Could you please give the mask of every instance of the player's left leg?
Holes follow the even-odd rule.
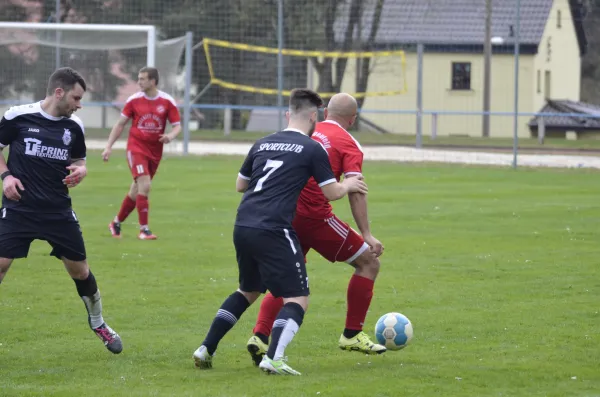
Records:
[[[109,229],[113,237],[117,238],[121,238],[121,223],[124,222],[131,213],[136,208],[137,186],[135,179],[131,185],[129,191],[124,199],[122,203],[119,211],[112,222],[109,225]]]
[[[247,341],[247,349],[255,365],[259,365],[267,351],[269,342],[269,337],[271,333],[275,319],[284,305],[283,297],[274,297],[271,292],[267,292],[262,300],[256,322],[253,332],[253,336]],[[306,262],[306,256],[311,248],[314,230],[314,220],[307,222],[300,217],[296,217],[293,222],[292,226],[296,233]]]
[[[121,238],[121,223],[125,221],[130,214],[136,209],[137,187],[136,180],[137,176],[143,174],[144,169],[147,169],[144,157],[132,152],[128,150],[127,153],[127,162],[133,177],[133,181],[127,194],[123,200],[119,212],[109,224],[109,230],[114,238]]]
[[[258,366],[262,360],[268,349],[269,339],[275,319],[284,305],[283,298],[279,297],[279,298],[274,297],[271,292],[268,292],[261,301],[260,307],[255,326],[253,330],[253,334],[248,341],[246,347],[255,365]]]
[[[39,220],[35,217],[24,216],[17,211],[13,211],[4,207],[0,219],[0,282],[1,284],[15,258],[27,258],[31,242],[35,239],[39,237],[38,233],[39,227]]]
[[[312,248],[331,262],[346,262],[352,265],[356,270],[349,283],[347,293],[347,311],[345,328],[339,340],[339,347],[345,350],[356,351],[368,354],[378,354],[386,351],[386,347],[372,342],[367,334],[363,332],[363,326],[373,294],[374,282],[379,270],[379,260],[370,251],[369,247],[360,235],[347,224],[335,216],[323,220],[319,226],[310,220],[306,220],[308,227],[312,228]]]
[[[96,280],[87,263],[85,245],[79,224],[74,213],[70,214],[65,214],[63,219],[52,219],[45,223],[42,233],[43,239],[49,242],[53,249],[51,255],[61,259],[74,282],[78,293],[85,305],[88,315],[88,322],[91,329],[101,340],[109,351],[115,354],[121,353],[123,346],[120,336],[111,328],[107,325],[103,318],[101,297]]]
[[[69,259],[65,256],[61,257],[67,271],[74,281],[78,293],[85,305],[88,315],[88,322],[90,327],[93,331],[101,340],[109,351],[115,354],[119,354],[123,349],[122,341],[119,335],[104,321],[102,313],[102,304],[100,292],[97,285],[96,280],[88,265],[87,260],[75,260]]]
[[[145,162],[146,169],[140,174],[136,180],[137,186],[136,206],[138,210],[140,229],[139,239],[144,240],[154,240],[158,238],[150,231],[149,224],[149,195],[152,181],[158,169],[160,162],[146,157]]]
[[[207,334],[200,347],[194,352],[193,357],[197,368],[206,369],[212,368],[212,357],[216,350],[219,343],[223,338],[234,326],[242,315],[247,309],[260,295],[261,291],[255,291],[247,292],[242,289],[246,287],[240,286],[237,291],[227,297],[218,310],[214,318]]]
[[[220,341],[230,331],[250,305],[265,291],[257,263],[254,258],[257,247],[264,246],[264,241],[260,241],[260,237],[255,233],[255,229],[236,227],[234,229],[234,243],[238,265],[239,275],[239,289],[229,296],[220,306],[205,338],[201,345],[193,354],[196,367],[203,369],[212,368],[212,358]]]
[[[0,258],[0,284],[1,284],[13,261],[13,259],[11,258]]]
[[[155,161],[143,154],[128,151],[127,156],[128,164],[134,180],[129,193],[124,202],[129,211],[133,201],[135,202],[134,208],[137,208],[140,227],[138,238],[142,240],[154,240],[158,238],[149,230],[149,195],[151,187],[151,181],[157,170],[159,162]],[[111,228],[111,234],[115,234]]]
[[[382,345],[373,342],[363,330],[364,324],[373,295],[374,283],[379,270],[380,264],[379,260],[369,249],[365,249],[359,256],[347,261],[356,269],[349,282],[347,292],[347,311],[345,328],[340,338],[339,343],[340,348],[346,350],[363,352],[369,354],[380,354],[385,352],[386,348]]]
[[[278,314],[273,327],[273,336],[267,352],[258,366],[267,373],[283,375],[301,375],[301,373],[293,369],[286,363],[285,350],[294,338],[303,322],[304,317],[308,306],[308,295],[301,295],[297,296],[289,297],[284,298],[284,305]],[[302,294],[309,292],[302,291]]]
[[[136,199],[136,205],[138,212],[140,228],[140,232],[138,238],[142,240],[154,240],[158,238],[150,231],[149,224],[149,195],[151,187],[151,175],[141,175],[136,180],[138,188],[138,193]]]
[[[294,338],[303,322],[308,305],[309,290],[308,279],[304,257],[294,230],[286,230],[268,231],[269,250],[261,251],[259,262],[261,272],[266,287],[272,292],[273,296],[283,298],[284,304],[274,321],[271,340],[267,352],[258,366],[264,371],[273,374],[290,375],[300,375],[300,373],[289,366],[285,361],[285,350]]]

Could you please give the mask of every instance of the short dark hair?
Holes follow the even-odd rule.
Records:
[[[56,70],[50,77],[48,82],[47,91],[47,95],[52,95],[57,88],[62,88],[66,92],[72,90],[74,86],[78,83],[82,87],[85,92],[87,88],[86,84],[82,76],[75,70],[69,67],[64,67]]]
[[[320,108],[324,104],[323,100],[318,93],[312,90],[308,89],[302,89],[298,88],[292,90],[290,95],[289,104],[290,111],[295,112],[302,110],[307,108],[314,107]]]
[[[149,80],[155,80],[156,85],[158,85],[159,81],[159,73],[157,68],[147,66],[140,69],[139,73],[147,73],[148,75]]]

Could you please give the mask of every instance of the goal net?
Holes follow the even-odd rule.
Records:
[[[179,101],[183,97],[182,68],[185,36],[164,41],[157,41],[155,27],[147,25],[114,25],[30,23],[0,22],[0,62],[2,69],[0,76],[0,111],[13,105],[40,100],[44,97],[48,78],[57,67],[69,66],[80,72],[88,85],[83,109],[77,113],[86,119],[86,127],[110,128],[119,115],[121,107],[128,97],[139,90],[136,82],[139,69],[144,66],[156,66],[160,72],[160,89],[167,92]]]

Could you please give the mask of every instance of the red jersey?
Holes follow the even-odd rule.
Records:
[[[174,99],[169,95],[159,90],[157,96],[153,98],[146,96],[144,92],[139,92],[129,97],[122,112],[122,116],[132,119],[132,123],[127,144],[127,150],[133,153],[141,154],[157,161],[161,160],[163,149],[163,143],[159,142],[159,136],[164,133],[167,120],[173,125],[180,124],[180,115]]]
[[[346,176],[353,175],[362,174],[363,153],[360,145],[353,136],[340,126],[337,122],[327,120],[316,124],[315,131],[312,136],[313,139],[322,144],[328,153],[331,167],[336,178],[339,181],[342,174]],[[327,219],[333,215],[331,205],[324,195],[321,189],[312,177],[302,191],[298,199],[296,214],[302,216],[315,219]]]

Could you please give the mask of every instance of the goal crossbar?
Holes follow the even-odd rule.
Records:
[[[135,25],[113,24],[82,24],[60,23],[42,23],[20,22],[0,22],[0,29],[26,29],[39,30],[62,31],[106,31],[139,32],[145,32],[147,35],[147,62],[148,66],[155,66],[156,50],[156,27],[153,25]]]

